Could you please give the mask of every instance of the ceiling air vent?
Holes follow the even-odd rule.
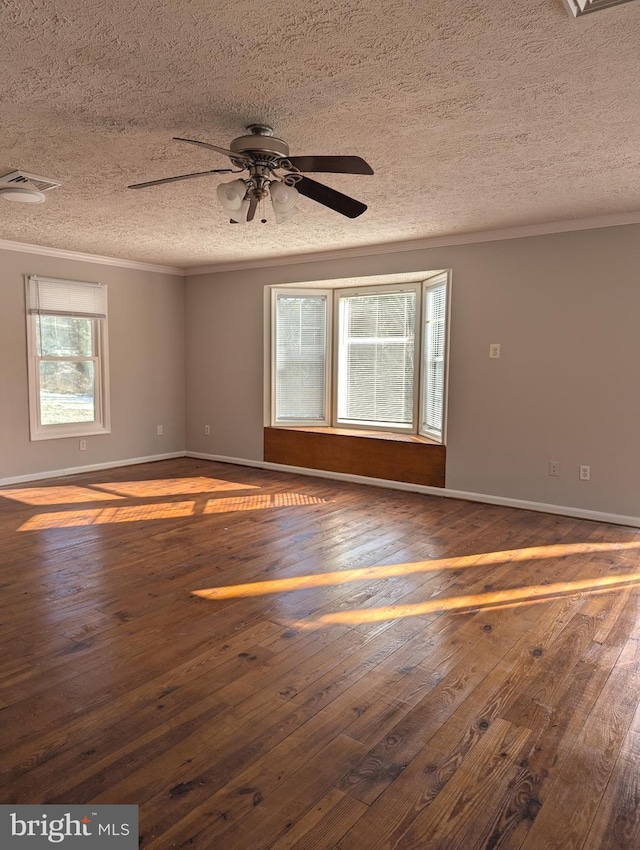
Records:
[[[578,17],[588,13],[594,12],[622,4],[632,0],[564,0],[565,4],[573,16]]]
[[[0,177],[0,181],[3,185],[30,186],[35,188],[42,192],[52,189],[58,188],[62,185],[61,182],[20,171],[15,171]]]

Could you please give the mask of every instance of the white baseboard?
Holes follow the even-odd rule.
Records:
[[[125,466],[134,465],[156,461],[184,457],[186,452],[181,451],[135,458],[123,459],[101,463],[35,473],[19,476],[9,477],[0,479],[0,486],[4,486],[77,474]]]
[[[458,499],[571,517],[593,521],[640,528],[640,517],[620,515],[569,506],[556,505],[493,495],[393,481],[382,479],[285,465],[260,461],[194,452],[186,452],[184,456],[232,464],[247,466],[348,482]]]
[[[556,505],[493,495],[388,480],[328,471],[204,453],[180,451],[142,457],[132,458],[4,478],[0,479],[0,486],[5,486],[125,466],[183,457],[187,457],[316,477],[365,485],[451,498],[566,516],[582,519],[640,528],[640,517],[620,515],[569,506]]]

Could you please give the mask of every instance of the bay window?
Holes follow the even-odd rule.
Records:
[[[354,288],[301,289],[286,287],[272,288],[271,333],[271,424],[277,426],[325,426],[419,434],[440,443],[444,442],[446,411],[449,279],[448,273],[440,273],[424,281],[389,285],[379,284]]]

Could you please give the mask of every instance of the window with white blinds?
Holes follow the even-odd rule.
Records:
[[[327,385],[329,360],[328,343],[329,308],[329,293],[307,292],[286,293],[276,291],[274,295],[273,314],[274,413],[273,418],[276,424],[328,424],[328,398]]]
[[[339,330],[337,384],[337,424],[344,424],[412,429],[414,425],[415,326],[417,291],[372,292],[351,294],[337,293],[339,305],[338,312]]]
[[[28,313],[69,316],[78,316],[106,319],[106,285],[98,283],[72,281],[31,276],[27,280]]]
[[[26,281],[29,395],[31,440],[109,433],[106,331],[107,305],[106,286],[96,283],[29,276]]]
[[[351,289],[303,290],[286,287],[272,288],[271,329],[271,425],[319,425],[420,434],[438,442],[444,442],[446,409],[449,273],[440,273],[425,281],[398,285],[373,285]]]
[[[421,433],[440,441],[442,440],[444,420],[445,367],[447,327],[447,281],[445,279],[426,286],[423,297],[424,309],[422,403],[422,411]]]

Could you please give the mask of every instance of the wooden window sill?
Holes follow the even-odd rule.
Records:
[[[381,431],[323,426],[284,426],[269,426],[275,429],[286,431],[303,432],[323,434],[330,434],[342,436],[352,436],[372,439],[440,446],[438,442],[421,435],[400,433],[402,432]]]

